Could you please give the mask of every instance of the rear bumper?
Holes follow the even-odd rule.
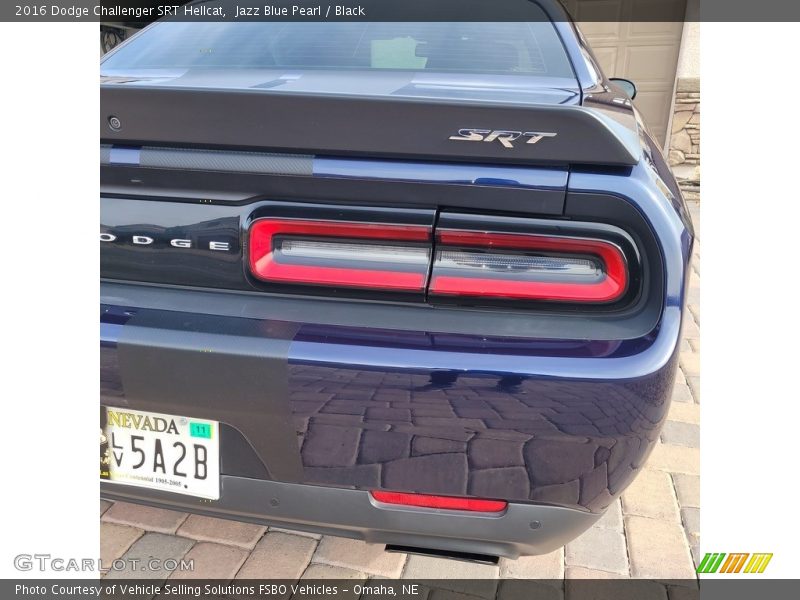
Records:
[[[220,420],[222,497],[213,502],[103,482],[103,496],[200,513],[363,539],[367,541],[505,556],[551,552],[588,528],[634,479],[656,442],[667,413],[675,372],[681,313],[679,308],[666,306],[658,328],[648,337],[629,340],[488,339],[476,336],[315,324],[279,311],[266,298],[193,290],[173,290],[168,294],[143,286],[103,283],[101,327],[101,398],[103,405]],[[503,499],[510,503],[506,514],[493,516],[377,506],[367,491],[375,489]],[[247,318],[199,311],[197,296],[221,296]],[[259,304],[276,318],[258,318]],[[174,310],[194,302],[193,312]],[[299,316],[301,299],[292,310]]]
[[[430,208],[444,205],[546,215],[613,224],[632,234],[648,268],[640,304],[630,310],[590,316],[580,312],[479,310],[418,304],[292,297],[256,292],[242,274],[241,255],[215,261],[174,259],[165,254],[105,253],[104,276],[147,280],[154,284],[101,283],[101,400],[106,405],[220,421],[222,498],[212,502],[106,483],[101,487],[106,496],[209,514],[363,538],[370,541],[512,556],[552,551],[591,525],[635,478],[655,444],[667,414],[677,364],[678,344],[693,235],[675,183],[662,164],[663,181],[650,160],[636,166],[617,169],[570,168],[569,186],[554,208],[533,203],[527,189],[512,197],[480,186],[440,185],[428,183],[366,182],[337,177],[301,190],[302,177],[269,181],[273,195],[290,199],[320,198],[328,202],[405,204],[411,196]],[[501,517],[379,507],[370,502],[369,490],[376,489],[508,500],[509,510]],[[234,235],[254,212],[251,204],[163,203],[159,222],[217,227]],[[151,200],[104,198],[108,223],[135,224],[151,209]],[[103,173],[110,193],[130,193],[127,184],[134,175],[117,165]],[[244,176],[234,173],[212,186],[206,177],[198,184],[204,189],[230,189]],[[169,185],[184,190],[186,172],[161,173],[162,178],[179,178]],[[243,198],[262,194],[240,188]]]
[[[141,502],[160,507],[272,526],[278,526],[363,540],[369,543],[391,544],[514,558],[523,555],[548,553],[562,546],[592,525],[600,515],[557,507],[513,503],[500,515],[495,516],[458,513],[453,511],[390,507],[376,503],[366,491],[292,484],[223,475],[221,483],[221,498],[211,506],[207,502],[163,492],[142,493],[142,489],[122,485],[102,484],[102,496],[109,499]]]

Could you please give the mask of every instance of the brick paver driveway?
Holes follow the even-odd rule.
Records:
[[[502,559],[498,567],[434,558],[385,553],[382,545],[369,545],[364,542],[245,524],[122,503],[101,502],[101,557],[106,565],[116,558],[194,558],[194,572],[173,572],[170,577],[232,578],[363,578],[378,577],[426,579],[440,578],[465,579],[527,578],[551,579],[629,577],[660,579],[693,579],[699,548],[699,361],[700,345],[699,328],[700,244],[698,239],[695,250],[687,316],[673,401],[662,437],[639,477],[596,525],[566,547],[545,556],[527,557],[514,561]],[[470,595],[491,596],[496,584],[487,580],[487,589],[456,590]],[[696,228],[699,232],[699,202],[689,203]],[[142,573],[112,572],[111,577],[142,575]]]

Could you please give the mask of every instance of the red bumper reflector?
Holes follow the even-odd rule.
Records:
[[[421,292],[425,287],[430,256],[431,227],[416,225],[394,225],[294,219],[264,218],[254,222],[250,230],[249,243],[249,261],[251,271],[255,277],[263,281],[288,284],[337,286]]]
[[[430,508],[479,512],[500,512],[506,509],[508,505],[507,501],[465,498],[384,491],[372,491],[371,494],[374,499],[382,503]]]
[[[621,250],[615,245],[605,240],[537,235],[460,230],[445,230],[438,233],[438,243],[428,292],[435,295],[584,302],[609,302],[619,299],[626,290],[628,282],[627,263]]]

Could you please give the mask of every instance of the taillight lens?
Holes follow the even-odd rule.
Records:
[[[508,505],[507,501],[432,495],[386,491],[372,491],[371,494],[375,500],[382,503],[409,506],[440,509],[495,513],[505,510]]]
[[[429,290],[432,296],[464,296],[549,301],[593,303],[610,303],[621,298],[626,292],[629,277],[625,256],[618,246],[606,240],[577,237],[464,230],[442,230],[437,233],[437,243]]]
[[[398,225],[275,218],[263,218],[254,222],[250,230],[249,243],[249,258],[251,273],[260,280],[285,284],[330,286],[422,292],[425,288],[431,252],[430,244],[431,228],[421,225]]]
[[[545,308],[550,303],[595,305],[601,310],[615,310],[638,296],[642,278],[642,269],[634,241],[623,231],[607,224],[459,213],[409,209],[393,210],[313,205],[295,206],[275,204],[252,220],[246,244],[251,275],[272,290],[315,293],[330,293],[429,300],[442,303],[483,304],[535,303]]]

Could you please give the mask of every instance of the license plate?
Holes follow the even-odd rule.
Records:
[[[100,478],[104,481],[167,491],[212,499],[219,499],[220,484],[219,467],[219,424],[215,421],[132,410],[127,408],[101,407],[100,454]]]

